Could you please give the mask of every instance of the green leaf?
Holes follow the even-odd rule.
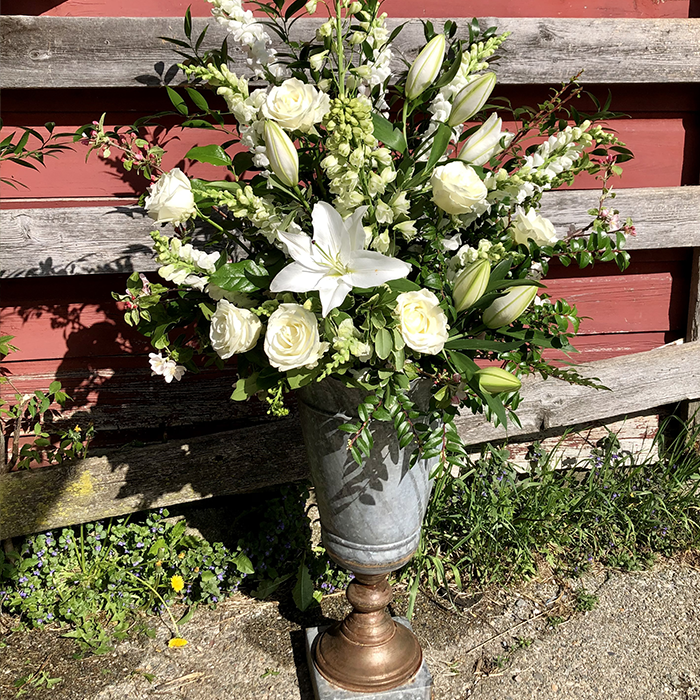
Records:
[[[240,573],[251,574],[255,573],[252,563],[245,553],[241,552],[232,560]]]
[[[451,127],[444,123],[440,123],[436,132],[435,133],[428,161],[426,166],[426,170],[431,170],[440,159],[444,155],[450,140],[452,133]]]
[[[192,88],[186,87],[186,91],[193,103],[200,109],[204,111],[208,111],[209,107],[207,102],[203,95],[197,90]]]
[[[163,538],[159,538],[149,549],[149,555],[157,555],[160,549],[167,549],[167,545],[165,540]]]
[[[293,599],[298,609],[304,611],[315,602],[313,585],[308,568],[304,562],[301,562],[297,575],[297,580],[292,593]]]
[[[267,579],[260,582],[257,588],[251,591],[251,595],[255,598],[260,599],[267,599],[274,591],[278,589],[280,585],[292,577],[292,574],[288,574],[284,576],[276,578],[273,580]]]
[[[286,10],[284,16],[285,20],[288,20],[297,12],[303,7],[305,6],[307,0],[295,0],[289,6]]]
[[[260,287],[252,282],[249,276],[264,276],[266,273],[265,269],[261,267],[251,260],[244,260],[234,263],[229,263],[224,265],[214,272],[209,278],[211,282],[227,291],[248,292],[256,291]]]
[[[461,350],[483,350],[499,352],[508,351],[521,347],[524,342],[502,342],[490,340],[483,340],[470,338],[468,339],[460,339],[449,341],[445,344],[445,349],[452,350],[460,349]]]
[[[221,146],[215,144],[211,144],[206,146],[197,146],[190,149],[184,157],[200,162],[211,164],[217,166],[230,166],[232,162],[231,159]]]
[[[395,128],[391,122],[381,115],[377,113],[372,113],[372,117],[374,126],[374,136],[380,141],[390,148],[401,153],[405,152],[407,145],[402,133],[399,129]]]
[[[257,379],[259,374],[259,371],[247,377],[238,379],[231,397],[232,400],[237,401],[246,401],[258,391]]]
[[[386,328],[382,328],[377,331],[374,342],[377,355],[380,359],[384,360],[388,358],[392,351],[393,347],[392,335]]]
[[[468,379],[478,371],[479,367],[473,360],[464,354],[452,351],[448,351],[448,354],[454,366],[458,371],[459,373],[465,375]]]
[[[189,113],[187,106],[184,99],[175,90],[168,86],[166,86],[166,90],[169,97],[173,105],[179,113],[187,116]]]
[[[394,291],[401,292],[418,291],[422,288],[416,283],[404,278],[390,281],[386,284]]]

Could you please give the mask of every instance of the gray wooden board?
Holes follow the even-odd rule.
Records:
[[[597,378],[609,391],[574,385],[552,378],[545,381],[535,376],[524,378],[522,392],[523,399],[518,411],[522,426],[510,425],[507,431],[489,424],[483,416],[467,414],[461,416],[458,421],[459,432],[467,444],[472,444],[524,435],[536,435],[544,431],[593,423],[615,417],[643,412],[656,407],[700,398],[700,340],[690,343],[667,346],[649,351],[580,365],[576,368],[584,376]]]
[[[700,19],[481,18],[481,27],[496,26],[499,31],[511,31],[512,35],[501,51],[502,58],[498,71],[501,82],[507,84],[555,84],[565,81],[583,69],[583,83],[700,82]],[[182,18],[107,18],[3,16],[0,20],[0,88],[126,87],[176,84],[183,79],[176,66],[181,60],[161,37],[184,38]],[[394,45],[410,61],[424,42],[421,20],[390,19],[389,26],[406,25]],[[195,37],[208,21],[212,24],[203,46],[208,49],[219,46],[225,34],[222,26],[205,18],[195,18],[193,22]],[[295,25],[295,35],[301,38],[311,38],[321,19],[303,18]],[[238,73],[248,73],[244,55],[231,41],[232,69]],[[468,19],[458,19],[461,37],[467,36]],[[395,68],[400,72],[402,64],[397,54]],[[440,28],[442,20],[432,20]]]
[[[19,535],[142,510],[198,500],[217,495],[242,493],[284,482],[297,480],[307,475],[306,459],[295,420],[287,420],[187,440],[174,440],[164,444],[105,451],[78,463],[0,475],[0,540]]]
[[[186,441],[172,440],[163,444],[107,451],[73,465],[0,475],[0,540],[7,537],[171,504],[203,499],[210,496],[244,492],[260,487],[302,478],[308,473],[297,418],[284,419]],[[459,432],[469,445],[511,437],[601,422],[687,399],[700,398],[700,341],[579,366],[583,374],[597,377],[612,391],[599,391],[550,379],[525,379],[520,412],[522,428],[511,427],[507,434],[484,420],[483,416],[463,415],[458,420]]]
[[[100,273],[114,273],[152,270],[157,267],[151,253],[149,232],[157,226],[136,207],[127,205],[104,207],[76,207],[0,210],[0,228],[3,242],[0,248],[0,277],[49,276]],[[647,188],[619,190],[611,205],[620,210],[622,217],[632,216],[639,235],[629,238],[627,249],[634,250],[700,246],[700,186],[687,187]],[[582,226],[591,220],[586,211],[598,204],[598,192],[594,190],[560,190],[544,194],[542,213],[552,219],[560,235],[564,235],[571,224]]]

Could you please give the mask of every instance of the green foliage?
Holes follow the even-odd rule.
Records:
[[[93,426],[89,425],[84,429],[79,425],[66,429],[52,429],[46,425],[52,419],[58,416],[59,412],[56,406],[63,407],[70,398],[62,389],[61,383],[55,379],[46,390],[35,390],[32,394],[22,395],[16,388],[9,377],[0,375],[0,384],[7,383],[16,391],[11,402],[0,400],[0,468],[9,471],[29,468],[33,465],[45,463],[58,464],[85,457],[94,432]],[[14,336],[1,336],[0,341],[0,355],[6,355],[18,349],[10,343]],[[4,439],[6,432],[11,434],[13,440],[10,453],[6,455],[6,444]],[[28,433],[32,439],[22,444],[20,438]]]
[[[75,638],[84,653],[106,653],[132,629],[150,635],[148,615],[167,614],[176,637],[199,605],[215,606],[223,598],[241,589],[263,599],[276,593],[285,583],[284,595],[291,595],[301,610],[317,603],[323,594],[346,584],[348,576],[331,565],[323,549],[311,547],[310,523],[305,511],[309,488],[303,484],[291,484],[259,497],[246,497],[246,506],[234,514],[226,542],[208,541],[187,533],[185,519],[173,520],[165,508],[130,518],[114,519],[25,537],[14,553],[0,555],[0,610],[18,615],[23,626],[30,628],[59,625],[67,637]],[[173,576],[181,576],[183,587],[173,586]]]
[[[524,473],[509,462],[507,450],[487,447],[480,458],[466,464],[456,478],[442,473],[436,481],[419,552],[402,576],[410,582],[418,577],[430,592],[458,590],[471,583],[506,583],[536,575],[538,557],[544,558],[556,572],[576,576],[588,570],[594,562],[618,569],[636,569],[648,566],[654,556],[700,546],[700,455],[693,446],[700,432],[683,430],[676,439],[658,437],[659,458],[636,462],[632,455],[622,451],[614,434],[599,443],[585,460],[574,467],[558,467],[556,450],[546,456],[536,444],[531,451],[531,471]],[[580,592],[576,602],[580,609],[592,609],[596,598]],[[670,422],[658,433],[662,436],[670,431]]]

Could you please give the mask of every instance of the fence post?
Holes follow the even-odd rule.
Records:
[[[700,341],[700,247],[694,247],[693,252],[690,286],[688,318],[685,342]],[[686,402],[684,407],[683,416],[687,421],[693,421],[696,426],[700,426],[700,400],[693,400]]]

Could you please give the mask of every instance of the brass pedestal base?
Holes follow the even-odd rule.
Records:
[[[385,610],[392,598],[392,590],[386,579],[388,574],[368,575],[358,574],[345,593],[354,610],[344,619],[326,630],[317,640],[314,651],[314,663],[320,674],[330,682],[344,689],[359,692],[380,692],[403,685],[417,674],[422,664],[422,652],[417,639],[411,631],[391,618]]]

